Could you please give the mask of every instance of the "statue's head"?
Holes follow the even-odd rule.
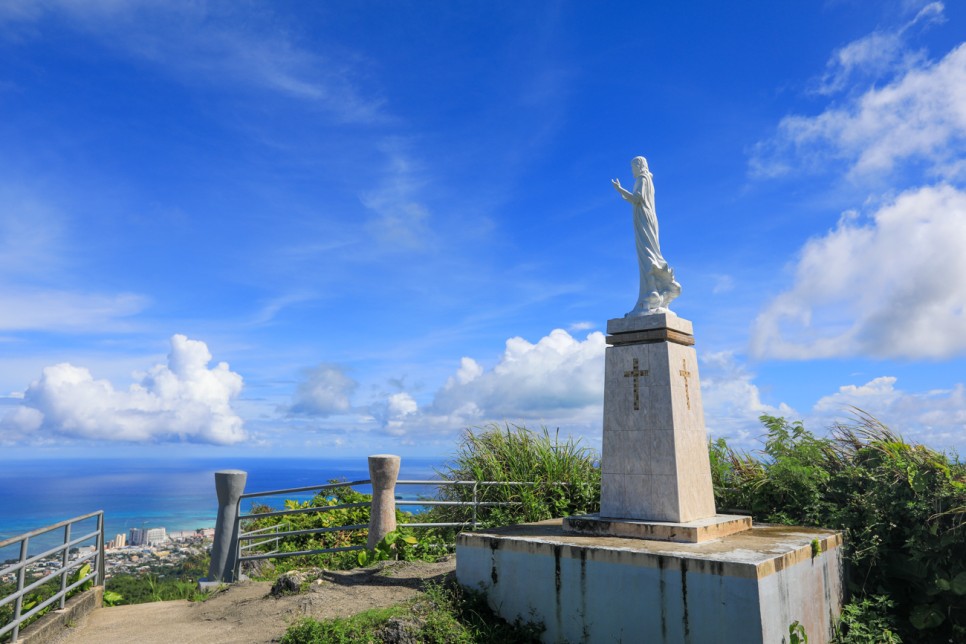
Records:
[[[641,156],[637,156],[631,160],[631,165],[633,174],[635,177],[644,176],[649,173],[648,163],[645,157]]]

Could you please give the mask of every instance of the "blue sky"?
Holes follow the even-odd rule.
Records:
[[[634,307],[637,275],[628,208],[609,185],[614,176],[631,183],[629,159],[644,154],[654,175],[662,248],[684,289],[673,310],[694,322],[708,431],[749,449],[758,445],[760,413],[785,415],[821,432],[860,406],[914,441],[966,453],[966,5],[922,2],[577,3],[405,2],[302,3],[8,0],[0,5],[0,443],[5,456],[274,454],[278,455],[449,454],[461,429],[493,421],[546,425],[600,446],[604,324]]]

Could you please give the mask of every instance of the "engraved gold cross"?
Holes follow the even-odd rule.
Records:
[[[639,370],[639,360],[635,357],[632,361],[632,370],[624,371],[624,377],[633,377],[633,382],[634,410],[640,410],[639,382],[639,378],[648,375],[648,370]]]
[[[678,373],[684,378],[687,407],[688,411],[691,409],[689,393],[689,382],[688,378],[692,375],[690,371],[687,370],[686,359],[682,359],[682,368]]]

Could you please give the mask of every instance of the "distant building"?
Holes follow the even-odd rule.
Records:
[[[167,541],[166,529],[163,527],[146,529],[140,528],[131,528],[129,531],[129,544],[135,546],[154,546],[159,545]]]
[[[117,534],[113,540],[114,548],[124,548],[127,544],[127,538],[125,534]]]

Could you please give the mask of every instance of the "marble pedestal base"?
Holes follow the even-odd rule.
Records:
[[[716,516],[714,498],[692,326],[689,321],[670,313],[609,320],[605,364],[605,381],[601,473],[601,517],[658,522],[687,523]]]
[[[752,528],[752,520],[750,516],[733,515],[720,515],[684,523],[646,521],[604,518],[597,514],[565,517],[562,524],[564,533],[600,537],[605,536],[691,543],[698,543],[721,538]]]
[[[703,543],[681,543],[565,534],[559,519],[478,532],[463,532],[457,539],[457,579],[464,587],[485,591],[490,606],[507,621],[543,622],[543,642],[606,642],[775,644],[787,640],[789,625],[796,621],[804,626],[810,644],[828,643],[841,611],[842,595],[841,534],[825,529],[760,525],[736,534]]]

